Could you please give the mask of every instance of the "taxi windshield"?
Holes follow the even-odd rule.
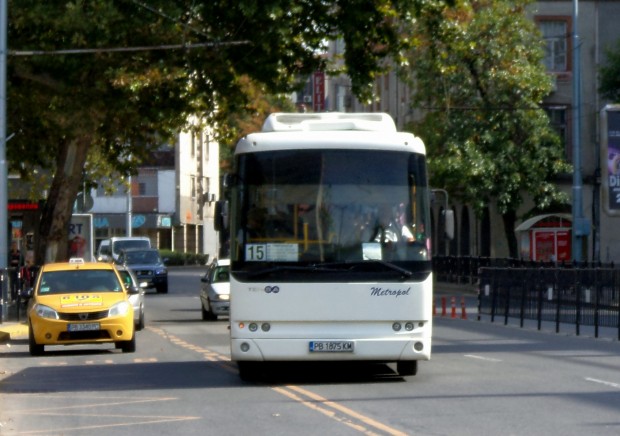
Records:
[[[38,291],[38,295],[47,295],[86,292],[121,292],[124,288],[113,270],[93,270],[77,269],[68,271],[48,271],[43,273]]]

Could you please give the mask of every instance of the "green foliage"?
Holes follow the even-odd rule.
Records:
[[[249,77],[245,76],[239,80],[242,85],[243,92],[247,99],[245,106],[240,110],[233,111],[227,110],[220,110],[215,115],[216,123],[219,127],[217,137],[220,144],[220,168],[225,171],[231,169],[235,145],[239,139],[249,133],[260,130],[263,122],[268,115],[275,112],[288,112],[295,111],[295,106],[286,94],[268,94],[264,88]]]
[[[325,41],[342,37],[347,45],[345,66],[353,81],[353,89],[361,99],[370,99],[372,82],[384,58],[399,55],[408,40],[400,37],[400,19],[410,19],[411,12],[426,0],[379,0],[370,2],[359,0],[306,0],[295,2],[287,0],[238,1],[210,0],[151,0],[147,3],[135,0],[75,0],[62,2],[31,0],[20,0],[9,5],[9,35],[7,131],[15,134],[6,151],[12,170],[18,170],[26,180],[37,168],[49,169],[53,175],[39,233],[42,245],[55,241],[55,247],[39,247],[36,258],[61,259],[65,256],[66,229],[74,199],[83,183],[91,184],[105,176],[115,179],[132,173],[153,148],[170,141],[176,132],[185,127],[190,114],[202,117],[217,127],[220,138],[228,138],[239,128],[227,124],[235,114],[253,113],[248,89],[259,89],[262,94],[279,95],[293,90],[299,85],[296,79],[326,68],[324,53]],[[25,50],[37,53],[24,56]]]
[[[620,103],[620,40],[618,40],[615,47],[609,48],[606,52],[606,61],[600,70],[600,86],[599,90],[602,96],[614,103]]]
[[[163,260],[164,259],[167,266],[195,265],[206,265],[211,259],[209,259],[209,255],[192,253],[185,253],[176,251],[166,250],[160,250],[160,254]]]
[[[482,0],[458,2],[453,9],[434,4],[423,12],[412,33],[414,47],[409,54],[415,75],[412,79],[415,101],[424,111],[425,118],[412,128],[427,142],[432,186],[444,187],[453,195],[472,205],[479,214],[491,200],[495,202],[501,214],[514,213],[521,204],[525,193],[529,194],[540,207],[562,199],[553,182],[554,176],[570,170],[563,158],[562,148],[541,105],[543,98],[551,91],[551,83],[542,64],[542,42],[534,25],[524,12],[529,1]]]

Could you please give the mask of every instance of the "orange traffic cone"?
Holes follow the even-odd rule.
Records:
[[[461,315],[461,319],[467,319],[466,308],[465,304],[465,300],[464,295],[461,300],[461,307],[462,311]]]
[[[451,314],[451,318],[456,318],[456,300],[454,296],[452,297],[451,298],[451,307],[452,309]]]

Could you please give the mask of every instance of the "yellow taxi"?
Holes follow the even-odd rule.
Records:
[[[136,348],[133,307],[127,297],[138,290],[127,289],[113,264],[96,262],[85,262],[81,259],[72,259],[68,262],[45,264],[40,270],[28,306],[29,338],[29,350],[31,355],[43,355],[45,345],[64,345],[94,343],[113,343],[124,352],[134,352]]]

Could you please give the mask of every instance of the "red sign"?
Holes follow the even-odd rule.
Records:
[[[28,202],[9,202],[7,206],[9,211],[16,211],[33,210],[37,210],[39,209],[39,205],[38,203]]]
[[[532,259],[539,261],[569,261],[571,257],[571,234],[569,230],[534,230],[533,234]]]
[[[325,110],[325,74],[322,72],[315,72],[313,75],[313,112],[321,112]]]

